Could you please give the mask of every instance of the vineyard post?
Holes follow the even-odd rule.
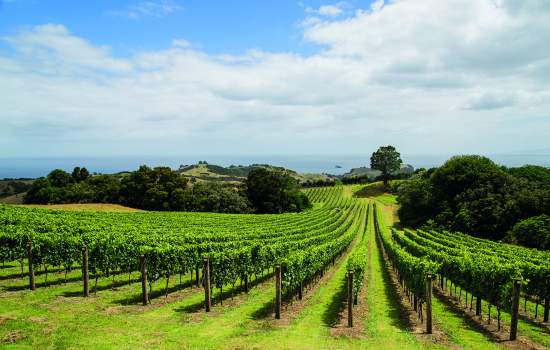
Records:
[[[513,285],[513,294],[511,314],[510,338],[510,340],[515,340],[517,336],[518,315],[519,311],[519,300],[521,289],[521,280],[514,280]]]
[[[432,276],[433,275],[429,274],[426,277],[426,331],[428,334],[432,334]]]
[[[89,294],[89,280],[88,259],[88,247],[84,244],[82,253],[83,255],[82,269],[83,275],[83,296],[88,298]]]
[[[146,259],[145,255],[141,255],[140,258],[141,281],[142,289],[142,303],[144,306],[148,304],[148,299],[147,278],[147,274]]]
[[[415,293],[414,295],[413,293],[413,309],[414,311],[418,311],[418,298]]]
[[[352,311],[353,305],[353,271],[349,270],[351,271],[348,271],[348,327],[353,327],[353,309]]]
[[[481,299],[479,295],[477,295],[476,298],[476,316],[481,316]]]
[[[211,306],[211,298],[210,277],[210,269],[209,258],[204,258],[203,263],[203,274],[205,293],[205,310],[206,312],[210,312]]]
[[[248,293],[248,275],[247,273],[244,277],[244,284],[245,292]]]
[[[275,313],[275,317],[276,319],[280,319],[281,309],[281,278],[282,280],[281,271],[281,265],[276,265],[276,298]]]
[[[544,311],[544,317],[543,322],[547,323],[549,322],[550,306],[550,298],[548,297],[545,298]]]
[[[197,264],[195,268],[195,282],[197,287],[199,287],[199,265]],[[204,271],[203,274],[204,276]]]
[[[300,281],[298,292],[298,296],[299,300],[302,300],[303,287],[303,283],[301,282]]]
[[[33,291],[36,289],[33,262],[32,246],[32,242],[29,242],[27,248],[28,261],[29,277],[29,289]]]

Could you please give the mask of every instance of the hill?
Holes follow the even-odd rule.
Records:
[[[34,180],[30,179],[4,179],[0,181],[0,203],[17,204],[22,203],[23,196],[25,192],[29,190]]]
[[[321,181],[331,181],[332,177],[325,174],[304,173],[300,173],[283,167],[279,167],[266,164],[254,164],[245,166],[241,165],[233,165],[226,167],[217,165],[209,164],[206,162],[202,161],[197,164],[191,165],[182,165],[178,170],[179,173],[188,178],[203,181],[236,182],[241,182],[245,180],[248,175],[253,169],[262,168],[285,171],[301,183]]]
[[[340,178],[350,178],[364,176],[366,175],[368,178],[372,180],[381,175],[381,171],[366,167],[360,167],[358,168],[353,168],[348,172],[340,176]],[[414,166],[407,164],[403,164],[400,169],[393,175],[404,174],[412,174],[414,171]]]

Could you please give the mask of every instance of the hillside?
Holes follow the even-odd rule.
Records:
[[[325,174],[303,173],[299,173],[295,171],[281,167],[278,167],[266,164],[254,164],[246,166],[240,165],[232,165],[228,167],[210,164],[203,162],[199,162],[198,164],[190,165],[182,165],[177,171],[187,178],[203,181],[239,182],[243,181],[253,169],[262,168],[285,171],[301,183],[305,183],[308,181],[330,181],[331,177]]]
[[[353,168],[348,172],[340,176],[342,178],[350,178],[364,176],[368,176],[372,180],[381,175],[381,172],[368,167],[361,167],[357,168]],[[395,172],[394,175],[403,174],[412,174],[414,171],[414,166],[407,164],[403,164],[399,171]]]
[[[31,186],[33,181],[32,179],[5,179],[0,181],[0,203],[13,204],[18,204],[22,203],[24,194]]]

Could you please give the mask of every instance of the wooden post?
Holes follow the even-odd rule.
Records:
[[[147,274],[146,259],[145,255],[141,255],[140,258],[141,281],[142,287],[142,303],[144,306],[148,304],[149,300],[148,298],[147,279]]]
[[[29,289],[33,291],[36,289],[34,272],[33,261],[32,246],[32,242],[29,242],[27,248],[28,265],[29,275]]]
[[[353,276],[354,272],[350,270],[349,272],[348,270],[348,327],[353,327]]]
[[[298,292],[298,296],[299,300],[302,300],[303,287],[303,283],[301,282],[300,281]]]
[[[550,299],[548,296],[545,300],[544,309],[544,317],[543,322],[547,323],[549,322],[550,306]]]
[[[244,284],[245,292],[248,293],[248,275],[245,275],[244,278]]]
[[[201,286],[199,284],[199,269],[198,264],[195,268],[195,280],[196,280],[195,282],[197,287]],[[204,276],[204,271],[203,274]]]
[[[519,312],[519,300],[521,289],[521,280],[514,280],[513,285],[513,293],[511,313],[510,339],[510,340],[514,341],[517,337],[518,314]]]
[[[481,299],[479,295],[477,296],[476,297],[476,316],[481,316]]]
[[[416,311],[418,310],[418,299],[416,295],[417,294],[413,294],[413,310]]]
[[[82,266],[83,280],[83,296],[85,297],[89,297],[89,279],[88,258],[88,248],[85,244],[85,246],[83,246]]]
[[[426,331],[428,334],[432,334],[432,275],[428,273],[426,280]]]
[[[205,310],[206,312],[210,312],[211,306],[211,297],[210,276],[210,269],[209,258],[204,258],[203,263],[203,277],[204,281],[205,299]]]
[[[281,265],[276,265],[276,298],[275,313],[275,317],[276,319],[280,319],[281,309],[281,284],[282,280],[281,269]]]

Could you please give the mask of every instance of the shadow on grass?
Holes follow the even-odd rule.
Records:
[[[8,275],[0,276],[0,281],[12,279],[28,278],[28,270],[25,270],[23,274],[19,273],[21,272],[13,273]],[[57,268],[49,270],[48,271],[48,276],[53,275],[59,272],[63,272],[65,270],[62,268]],[[43,269],[35,271],[35,278],[39,276],[45,275],[47,273]],[[10,266],[12,267],[16,267],[15,264],[14,266]],[[8,269],[8,266],[4,267]]]
[[[211,297],[213,306],[219,304],[225,300],[236,295],[244,293],[244,289],[239,286],[235,285],[235,287],[230,287],[221,294],[221,301],[220,296],[219,289],[214,288]],[[199,311],[204,308],[204,300],[200,300],[202,301],[193,304],[180,307],[175,309],[176,312],[195,313]],[[270,279],[273,275],[271,272],[261,277],[258,278],[253,281],[249,282],[249,289],[254,287]],[[201,288],[201,292],[205,290]]]
[[[45,282],[44,280],[40,281],[35,278],[35,285],[37,289],[46,287],[55,286],[83,280],[81,276],[72,277],[68,277],[66,280],[63,278]],[[24,290],[29,288],[28,281],[28,276],[25,276],[25,281],[28,282],[21,285],[9,286],[5,286],[1,288],[7,291],[19,291]]]
[[[170,286],[167,290],[159,285],[158,284],[158,288],[153,289],[149,294],[149,301],[160,297],[164,297],[168,291],[168,294],[172,293],[194,286],[196,282],[189,280],[187,280],[182,283]],[[120,304],[125,305],[141,303],[142,299],[142,295],[140,291],[139,293],[135,294],[119,299],[111,301],[114,304]],[[111,288],[111,285],[107,285],[105,289]],[[135,281],[139,282],[141,279],[139,278]],[[122,285],[127,284],[126,280]]]
[[[346,307],[347,299],[347,276],[344,276],[339,284],[340,286],[337,292],[333,296],[328,306],[324,312],[322,317],[323,321],[327,326],[331,327],[336,325],[340,320],[340,315],[342,311]]]
[[[484,335],[488,339],[497,343],[509,341],[506,339],[502,339],[492,332],[486,328],[470,314],[466,312],[461,306],[454,303],[452,297],[445,295],[439,288],[434,288],[434,296],[444,305],[442,306],[446,308],[454,314],[458,316],[466,323],[468,327]]]
[[[118,288],[124,286],[135,283],[140,282],[141,278],[134,278],[129,281],[127,280],[118,280],[113,283],[109,283],[104,285],[98,285],[97,288],[94,288],[94,283],[95,283],[93,279],[90,280],[90,294],[94,294],[97,290],[99,292],[101,291]],[[78,297],[82,296],[83,291],[68,291],[61,294],[65,297]]]
[[[0,265],[0,269],[5,269],[14,268],[18,265],[14,265],[10,263],[6,264]]]
[[[408,316],[409,314],[397,290],[398,287],[392,279],[389,272],[390,266],[386,264],[380,245],[381,244],[377,238],[376,241],[379,253],[378,256],[382,272],[382,281],[385,293],[389,302],[387,313],[388,316],[391,320],[391,324],[405,331],[413,330],[413,326]]]
[[[354,197],[364,198],[380,196],[386,192],[386,188],[384,187],[383,183],[375,183],[367,185],[358,191],[354,193]]]
[[[528,323],[528,324],[541,330],[542,333],[545,334],[550,335],[550,323],[546,324],[543,323],[542,318],[539,322],[525,315],[520,313],[518,316],[523,322]]]
[[[255,320],[261,320],[266,318],[275,313],[275,298],[271,298],[268,302],[266,302],[259,308],[252,313],[251,317]]]

